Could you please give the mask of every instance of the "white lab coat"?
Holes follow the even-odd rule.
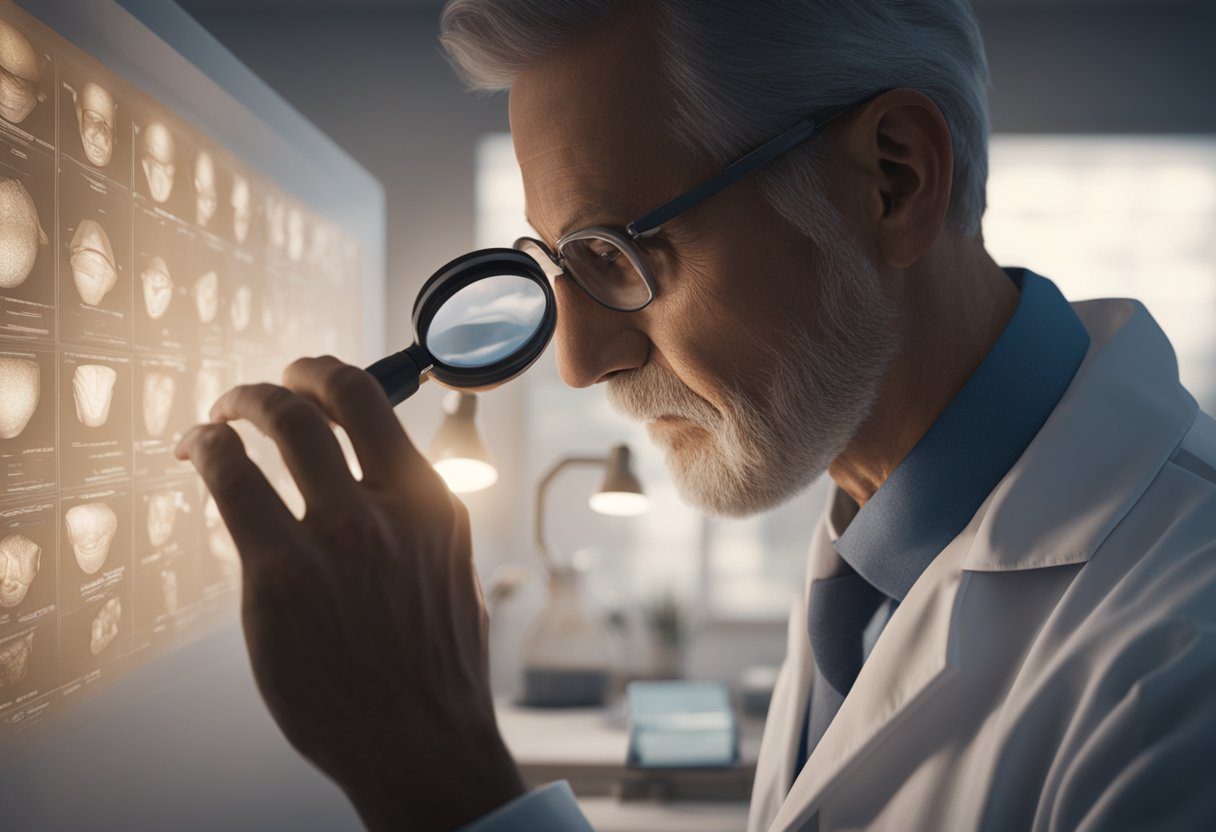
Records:
[[[835,718],[796,780],[794,768],[811,686],[813,660],[806,632],[806,596],[791,613],[787,656],[776,686],[760,752],[748,832],[803,830],[1005,830],[1216,829],[1216,426],[1179,383],[1173,349],[1145,309],[1135,301],[1103,300],[1073,304],[1091,337],[1090,348],[1071,385],[1039,433],[959,536],[928,566],[888,623]],[[812,543],[809,574],[833,555],[832,501],[848,499],[835,489]]]

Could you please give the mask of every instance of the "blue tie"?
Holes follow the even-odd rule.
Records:
[[[817,745],[852,686],[865,659],[863,636],[865,630],[883,604],[892,600],[850,568],[847,572],[811,582],[808,608],[808,629],[815,662],[811,700],[799,769]]]

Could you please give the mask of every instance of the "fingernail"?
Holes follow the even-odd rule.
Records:
[[[175,447],[173,452],[176,459],[184,461],[189,459],[189,447],[192,443],[193,438],[199,428],[196,426],[189,429],[183,436]]]
[[[224,393],[215,401],[209,409],[208,414],[209,421],[213,423],[226,421],[226,417],[221,414],[221,407],[229,393]]]

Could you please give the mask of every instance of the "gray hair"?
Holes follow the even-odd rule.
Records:
[[[964,0],[651,0],[664,23],[659,29],[664,71],[675,99],[669,130],[685,145],[723,164],[820,109],[852,103],[885,88],[906,87],[921,91],[937,104],[952,135],[954,166],[948,223],[966,236],[978,236],[986,203],[989,72],[977,21]],[[442,44],[472,87],[488,91],[508,88],[518,74],[591,27],[626,11],[624,0],[449,0],[442,14]],[[813,141],[782,157],[759,174],[762,190],[776,209],[812,238],[830,207],[822,193],[818,159]]]

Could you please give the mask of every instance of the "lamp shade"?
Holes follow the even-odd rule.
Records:
[[[485,489],[497,482],[498,474],[488,449],[477,428],[475,418],[477,399],[474,394],[452,391],[444,401],[445,417],[428,450],[428,457],[435,469],[454,493],[469,493]]]
[[[633,470],[630,449],[625,445],[620,443],[611,449],[607,458],[607,469],[600,488],[590,497],[589,504],[593,511],[603,514],[617,516],[633,516],[646,512],[649,507],[649,502],[643,491],[640,481]]]

